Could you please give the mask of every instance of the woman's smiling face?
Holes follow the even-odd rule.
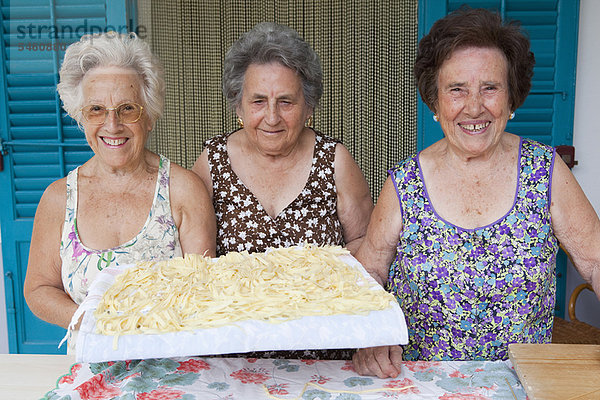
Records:
[[[291,69],[276,62],[266,64],[252,64],[248,66],[245,74],[241,104],[237,108],[238,115],[243,121],[245,131],[249,140],[261,153],[274,156],[285,155],[296,145],[303,130],[306,121],[312,113],[312,109],[308,107],[304,98],[301,78]]]
[[[504,132],[510,113],[507,60],[499,49],[493,48],[466,47],[454,51],[449,59],[444,62],[438,72],[437,82],[438,86],[437,114],[442,129],[451,146],[466,157],[475,157],[483,155],[495,148]]]
[[[118,120],[115,111],[110,111],[103,124],[91,124],[82,117],[82,123],[87,141],[97,157],[106,164],[114,168],[119,169],[134,165],[140,161],[144,155],[146,142],[151,128],[151,124],[146,112],[144,110],[140,119],[133,123],[122,123]],[[136,103],[144,106],[141,96],[141,81],[139,76],[134,70],[115,67],[99,67],[88,72],[82,82],[84,101],[84,106],[92,105],[99,105],[109,108],[115,107],[124,103]]]

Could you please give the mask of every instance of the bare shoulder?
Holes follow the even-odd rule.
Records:
[[[364,176],[360,168],[351,154],[347,148],[343,144],[337,143],[335,150],[335,157],[334,166],[336,181],[340,179],[364,179]]]
[[[66,184],[67,178],[65,177],[50,184],[45,190],[41,198],[36,212],[36,216],[43,213],[46,218],[58,219],[63,220],[66,206],[67,191]]]
[[[572,172],[566,164],[558,154],[556,153],[552,173],[553,185],[560,185],[567,184],[571,181],[577,182]]]
[[[172,199],[175,201],[179,198],[184,200],[190,198],[196,198],[199,192],[204,193],[206,190],[202,181],[198,175],[190,170],[184,168],[175,163],[171,162],[170,183],[170,192],[172,196],[176,196]]]
[[[341,189],[344,190],[345,188],[362,195],[369,193],[368,184],[362,171],[346,147],[342,144],[336,144],[335,155],[334,173],[336,185]]]
[[[349,151],[344,144],[340,143],[336,143],[335,154],[335,163],[337,167],[337,164],[343,165],[347,163],[356,164],[356,163],[353,157]]]
[[[507,146],[512,149],[518,149],[520,145],[521,141],[521,137],[515,134],[514,134],[506,132],[502,135],[502,141],[503,145]]]
[[[577,210],[581,207],[590,207],[589,202],[582,189],[571,171],[559,155],[555,155],[554,163],[552,171],[551,211],[555,223],[559,222],[558,218],[563,212],[569,214]]]

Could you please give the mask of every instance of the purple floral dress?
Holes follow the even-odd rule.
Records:
[[[407,319],[409,342],[404,348],[404,359],[411,360],[489,360],[507,359],[508,343],[546,343],[551,341],[555,300],[555,264],[558,242],[553,233],[549,209],[554,152],[552,148],[533,141],[521,139],[519,161],[519,177],[513,206],[507,214],[490,225],[474,229],[465,229],[447,222],[438,215],[430,202],[422,176],[418,155],[403,161],[389,171],[396,188],[402,212],[403,230],[397,248],[397,256],[390,270],[388,289],[395,294]]]

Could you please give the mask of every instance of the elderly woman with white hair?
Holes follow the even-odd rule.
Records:
[[[348,151],[341,143],[312,129],[309,123],[323,93],[322,71],[318,55],[293,29],[266,21],[257,25],[238,39],[227,53],[224,61],[223,92],[230,106],[237,114],[240,129],[210,139],[192,169],[202,178],[212,198],[217,220],[217,255],[233,251],[263,252],[270,247],[289,247],[307,242],[321,245],[344,245],[352,252],[358,249],[366,230],[373,205],[367,183],[360,169]],[[332,350],[324,352],[307,351],[260,354],[261,357],[350,359],[353,350]]]
[[[152,54],[148,45],[135,35],[111,32],[84,37],[67,49],[60,73],[59,94],[69,115],[76,120],[85,133],[86,139],[94,154],[91,159],[48,187],[42,196],[35,216],[24,293],[30,309],[41,319],[66,328],[79,305],[83,301],[94,278],[101,270],[109,266],[136,262],[142,260],[162,260],[193,252],[215,256],[215,217],[209,196],[201,180],[193,173],[148,150],[146,144],[153,126],[162,113],[164,101],[164,79],[160,63]]]

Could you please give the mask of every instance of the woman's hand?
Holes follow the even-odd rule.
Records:
[[[395,378],[400,374],[401,370],[403,349],[399,346],[380,346],[360,349],[353,355],[353,361],[354,369],[361,375],[374,375],[380,378]]]

